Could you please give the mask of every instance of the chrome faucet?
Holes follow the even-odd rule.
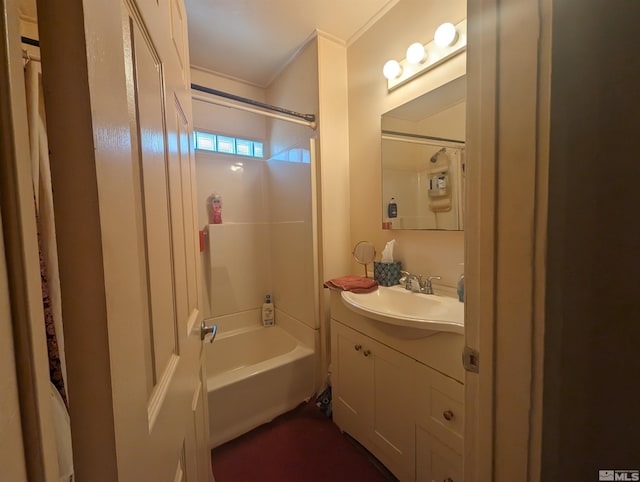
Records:
[[[433,294],[432,280],[438,280],[442,278],[439,276],[428,276],[425,282],[422,281],[422,275],[418,275],[410,273],[406,271],[401,271],[404,277],[404,285],[405,289],[410,291],[415,292],[426,294]]]
[[[405,289],[409,290],[413,292],[421,292],[423,285],[422,279],[422,275],[408,274],[405,284]]]

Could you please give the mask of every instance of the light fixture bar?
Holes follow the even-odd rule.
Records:
[[[389,92],[418,76],[432,69],[446,61],[452,57],[461,53],[466,50],[467,42],[467,20],[465,19],[455,25],[457,34],[457,38],[452,45],[444,47],[439,47],[433,40],[424,45],[426,56],[426,60],[421,63],[411,63],[406,59],[401,60],[399,64],[401,68],[400,74],[396,77],[387,79],[387,87]]]

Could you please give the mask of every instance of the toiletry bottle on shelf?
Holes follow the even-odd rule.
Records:
[[[222,216],[221,212],[222,210],[221,205],[222,207],[222,197],[219,193],[214,193],[209,197],[210,203],[210,224],[222,224]]]
[[[264,326],[274,326],[274,306],[271,301],[271,297],[269,293],[266,296],[265,302],[262,307],[262,322]]]
[[[389,218],[396,218],[398,213],[397,204],[395,200],[396,199],[392,197],[389,202],[388,205],[388,213],[387,213]]]

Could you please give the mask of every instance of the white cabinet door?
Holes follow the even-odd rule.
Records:
[[[373,405],[372,400],[373,374],[373,367],[369,358],[363,356],[363,345],[367,337],[334,321],[333,320],[331,334],[332,340],[331,345],[333,368],[332,386],[334,420],[340,428],[358,439],[368,436],[370,429]]]
[[[414,480],[415,450],[413,412],[414,403],[413,382],[413,360],[406,356],[364,335],[333,320],[332,325],[333,397],[334,419],[340,428],[353,436],[369,449],[402,481]]]
[[[371,428],[371,436],[375,444],[379,449],[380,458],[402,481],[409,480],[414,480],[415,450],[413,409],[415,396],[412,372],[414,362],[411,358],[369,338],[364,347],[363,358],[366,354],[373,364],[373,418]]]

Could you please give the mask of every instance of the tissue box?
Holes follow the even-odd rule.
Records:
[[[398,284],[401,277],[401,261],[395,261],[390,263],[374,262],[374,279],[382,286],[392,286]]]

